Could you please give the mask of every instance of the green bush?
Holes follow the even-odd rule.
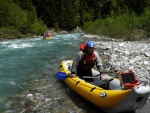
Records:
[[[123,14],[119,16],[114,16],[110,18],[111,17],[109,17],[105,19],[100,19],[93,22],[89,21],[91,22],[86,22],[83,27],[83,30],[85,30],[85,32],[90,33],[101,35],[103,35],[115,38],[125,38],[127,40],[136,40],[140,38],[145,34],[143,34],[143,30],[145,27],[145,22],[143,22],[143,18],[142,16],[138,16],[133,13],[132,14],[126,13],[124,14]]]
[[[34,24],[31,25],[31,30],[32,34],[42,35],[40,34],[44,32],[47,30],[46,24],[45,26],[41,20],[36,20]]]

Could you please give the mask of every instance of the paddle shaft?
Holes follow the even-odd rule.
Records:
[[[98,78],[98,80],[100,76],[95,77],[93,76],[83,76],[83,78]]]

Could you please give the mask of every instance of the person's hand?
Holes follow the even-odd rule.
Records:
[[[71,74],[71,73],[67,75],[70,77],[76,77],[76,75],[75,74]]]
[[[71,74],[71,77],[76,77],[76,75],[75,74]]]

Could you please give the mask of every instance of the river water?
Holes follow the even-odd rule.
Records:
[[[2,108],[5,103],[9,98],[9,97],[13,96],[17,94],[26,88],[34,78],[33,77],[32,75],[36,75],[38,79],[38,73],[48,70],[51,70],[50,76],[54,76],[55,74],[59,69],[59,67],[61,60],[66,59],[72,59],[76,53],[78,48],[77,46],[81,43],[83,43],[82,37],[82,33],[79,34],[70,34],[53,36],[51,40],[44,40],[41,38],[22,39],[18,39],[5,41],[0,42],[0,94],[0,108]]]

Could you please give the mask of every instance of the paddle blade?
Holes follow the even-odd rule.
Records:
[[[63,72],[59,72],[56,74],[56,78],[60,80],[64,80],[67,76],[67,74]]]

